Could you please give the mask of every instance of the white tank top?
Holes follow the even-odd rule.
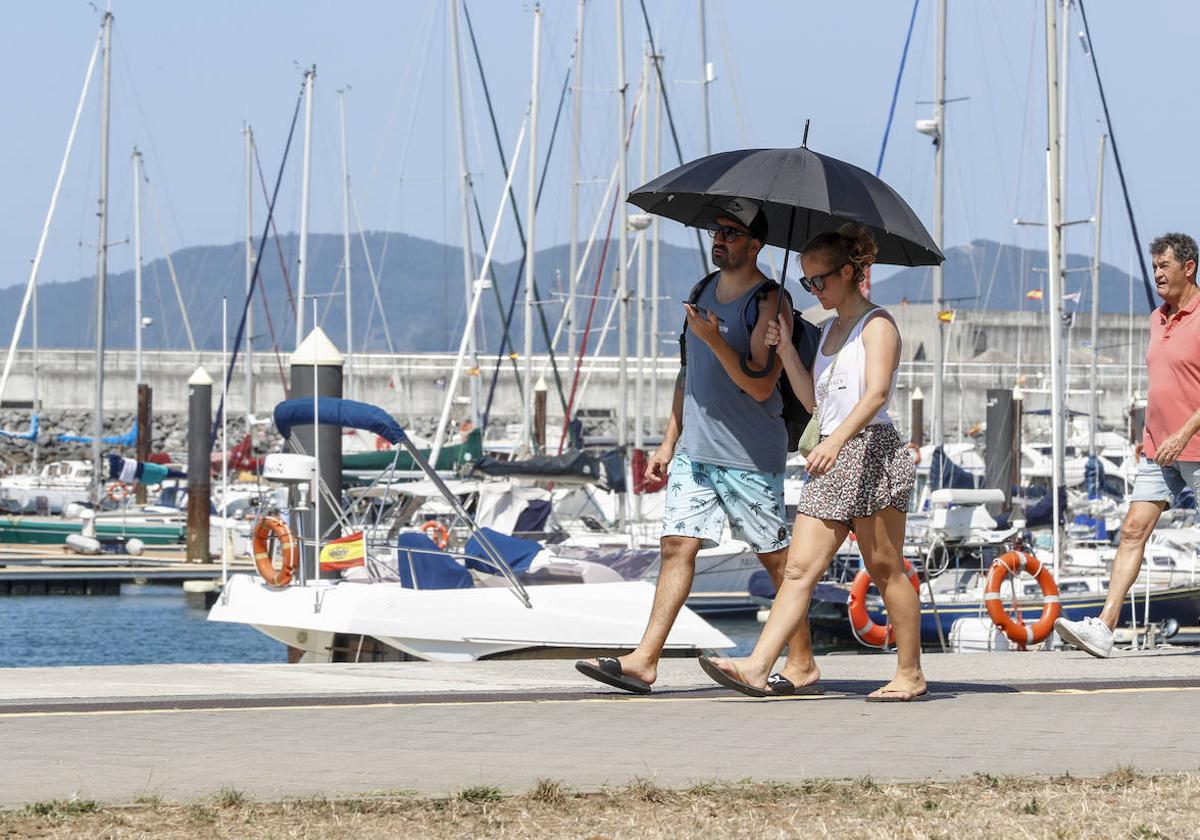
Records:
[[[849,416],[865,392],[866,382],[866,350],[861,336],[866,325],[875,316],[892,318],[884,309],[877,307],[860,319],[836,354],[826,355],[825,346],[833,319],[827,322],[823,328],[813,368],[814,386],[821,436],[829,435]],[[887,409],[895,390],[898,370],[893,370],[887,400],[867,425],[893,424]]]

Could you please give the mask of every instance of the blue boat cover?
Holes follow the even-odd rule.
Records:
[[[1085,464],[1085,483],[1088,500],[1096,500],[1102,497],[1105,486],[1105,474],[1103,466],[1097,457],[1089,455]]]
[[[528,570],[534,558],[543,548],[538,542],[504,534],[484,526],[481,531],[514,573],[522,573]],[[472,558],[466,562],[469,567],[485,573],[496,574],[500,573],[489,559],[477,536],[473,535],[462,552]]]
[[[1052,494],[1048,493],[1026,511],[1026,528],[1049,526],[1053,518],[1053,501]],[[1065,487],[1059,487],[1059,503],[1060,525],[1065,519],[1067,500],[1067,492]]]
[[[978,483],[972,474],[956,464],[945,455],[943,447],[936,445],[932,454],[929,473],[930,477],[930,486],[934,489],[977,489]]]
[[[126,434],[117,436],[101,437],[101,443],[107,445],[126,447],[136,446],[138,424],[135,418],[130,430]],[[59,435],[55,437],[56,442],[70,443],[91,444],[93,440],[92,436],[70,435]]]
[[[402,427],[382,408],[360,402],[330,397],[318,397],[316,411],[318,421],[322,424],[371,431],[394,445],[407,439]],[[280,434],[286,439],[294,426],[312,425],[314,414],[313,397],[306,397],[286,400],[276,405],[274,412],[274,422]]]
[[[419,532],[400,533],[397,538],[398,554],[397,570],[402,584],[405,588],[431,590],[472,588],[473,582],[470,573],[451,556],[438,548],[428,536]],[[414,586],[414,571],[416,582]]]

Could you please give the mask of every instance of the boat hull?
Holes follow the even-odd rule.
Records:
[[[247,624],[304,653],[302,661],[329,661],[335,637],[348,636],[373,638],[415,660],[463,661],[540,651],[561,651],[563,657],[574,657],[581,651],[631,650],[640,640],[652,603],[655,588],[643,582],[565,584],[527,587],[533,607],[526,607],[509,589],[497,586],[450,590],[412,590],[393,582],[324,581],[317,586],[268,587],[257,576],[235,573],[209,613],[209,620]],[[667,649],[678,654],[733,647],[731,640],[685,607],[667,639]]]

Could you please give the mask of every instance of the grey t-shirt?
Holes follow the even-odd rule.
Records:
[[[787,432],[782,416],[782,397],[778,388],[762,403],[742,391],[725,370],[711,349],[688,329],[686,343],[686,369],[683,411],[683,430],[677,449],[693,460],[721,466],[775,473],[784,472],[787,453]],[[717,314],[722,337],[739,355],[749,353],[750,331],[745,322],[745,309],[754,289],[728,303],[718,303],[716,296],[717,278],[713,278],[701,292],[696,305]]]

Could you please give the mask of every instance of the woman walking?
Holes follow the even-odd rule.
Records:
[[[780,675],[770,673],[789,638],[807,618],[812,592],[850,531],[854,532],[867,570],[882,596],[895,637],[898,661],[894,679],[867,697],[872,702],[905,702],[924,696],[927,688],[920,664],[920,603],[903,568],[902,550],[906,517],[915,474],[914,464],[886,409],[894,391],[901,344],[897,328],[889,313],[866,300],[858,287],[878,250],[868,231],[848,224],[837,231],[818,235],[799,254],[803,288],[815,295],[825,310],[834,309],[838,316],[825,324],[811,375],[799,362],[787,324],[782,318],[770,328],[766,343],[776,345],[792,387],[820,424],[820,441],[807,456],[808,477],[803,488],[784,577],[768,619],[750,656],[742,659],[701,659],[702,668],[718,683],[753,696],[818,692],[820,673],[810,650],[794,653]]]

